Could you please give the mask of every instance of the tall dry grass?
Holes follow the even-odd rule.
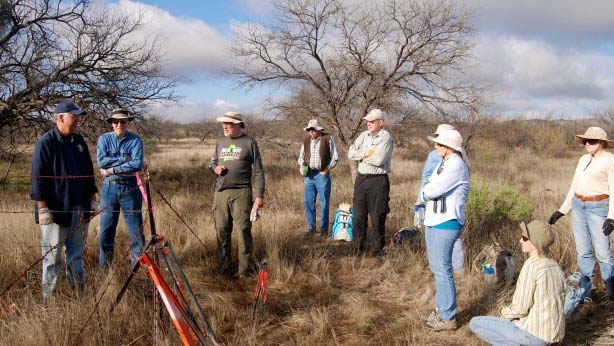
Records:
[[[214,180],[205,169],[213,150],[213,142],[187,139],[160,145],[148,157],[154,186],[160,190],[197,233],[205,247],[187,230],[155,193],[157,230],[169,239],[211,324],[222,344],[380,344],[479,345],[480,341],[467,329],[470,317],[481,314],[496,314],[499,305],[510,301],[512,290],[484,287],[478,274],[469,271],[469,260],[488,242],[496,240],[512,251],[520,264],[523,258],[517,247],[518,232],[512,216],[493,213],[478,215],[464,232],[467,257],[465,274],[457,280],[460,329],[454,332],[432,333],[424,330],[420,319],[433,308],[434,284],[427,263],[424,244],[390,248],[382,258],[354,257],[350,244],[329,240],[304,238],[305,224],[302,203],[302,179],[297,173],[295,161],[288,159],[288,154],[261,146],[268,183],[262,219],[254,224],[253,231],[257,259],[266,258],[270,264],[268,311],[252,323],[250,305],[256,279],[227,280],[213,274],[215,266],[215,236],[211,208]],[[106,311],[128,272],[128,239],[125,225],[120,221],[115,269],[107,273],[97,268],[96,219],[90,226],[86,256],[87,288],[84,295],[76,296],[66,286],[62,278],[54,299],[43,301],[40,296],[40,265],[36,266],[8,295],[8,302],[15,304],[14,312],[0,320],[0,340],[6,345],[58,344],[121,345],[174,345],[180,342],[168,320],[155,329],[152,308],[152,288],[146,278],[139,276],[115,314]],[[579,152],[575,152],[565,158],[555,158],[524,148],[507,148],[485,140],[473,145],[472,185],[492,196],[507,186],[533,205],[532,218],[545,219],[557,208],[565,196]],[[39,231],[30,214],[0,214],[0,284],[4,286],[40,255]],[[428,147],[417,149],[396,148],[391,177],[391,212],[387,221],[387,236],[408,224],[419,184],[422,162],[411,157],[426,157]],[[569,324],[565,344],[592,343],[605,332],[612,320],[607,306],[597,304],[591,319]],[[28,210],[32,208],[27,181],[14,178],[15,183],[1,188],[0,210]],[[557,223],[558,239],[553,253],[568,274],[575,269],[575,254],[568,216]],[[333,171],[332,206],[352,201],[352,187],[347,160]],[[24,156],[13,175],[27,175],[30,158]]]

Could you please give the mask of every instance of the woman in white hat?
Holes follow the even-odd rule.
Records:
[[[577,257],[577,265],[582,274],[593,278],[595,274],[595,261],[593,257],[593,249],[600,267],[601,276],[606,286],[606,295],[610,300],[614,300],[614,258],[610,248],[609,235],[614,229],[614,204],[609,196],[614,189],[614,155],[603,149],[614,146],[614,141],[608,139],[605,131],[598,127],[589,127],[583,135],[576,135],[576,141],[584,145],[587,153],[580,158],[568,193],[565,200],[558,211],[554,212],[549,220],[549,224],[554,224],[558,219],[572,211],[572,221]]]
[[[442,159],[422,190],[421,195],[426,204],[425,224],[426,228],[426,243],[428,255],[429,265],[434,275],[436,292],[435,297],[436,310],[427,316],[424,324],[433,331],[450,330],[456,329],[456,292],[452,267],[452,255],[454,244],[460,236],[465,222],[465,205],[467,201],[469,192],[469,172],[463,148],[463,140],[461,134],[455,130],[444,130],[436,137],[428,137],[434,144],[438,155]]]

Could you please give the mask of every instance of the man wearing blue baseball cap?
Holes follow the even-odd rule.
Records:
[[[35,146],[31,170],[32,188],[31,197],[36,203],[35,221],[40,225],[43,261],[42,278],[42,293],[44,298],[48,298],[55,288],[60,271],[63,267],[61,255],[63,246],[65,249],[67,281],[70,287],[82,290],[84,279],[83,255],[89,221],[89,211],[95,209],[97,189],[95,183],[93,166],[87,145],[82,136],[74,132],[85,112],[68,99],[58,103],[55,108],[56,126],[40,137]]]

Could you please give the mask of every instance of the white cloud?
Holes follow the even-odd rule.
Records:
[[[214,106],[222,111],[230,109],[236,110],[240,107],[236,104],[234,104],[222,99],[216,99],[215,103],[214,101]]]
[[[601,108],[614,106],[614,57],[593,51],[570,48],[561,48],[542,40],[529,40],[511,36],[497,36],[481,35],[475,50],[476,57],[479,62],[476,73],[493,86],[496,95],[495,102],[498,109],[506,113],[518,113],[535,112],[565,114],[585,114]]]
[[[230,38],[223,35],[214,28],[203,21],[195,18],[178,17],[157,7],[129,0],[121,0],[117,3],[107,5],[111,8],[123,13],[137,14],[141,13],[146,24],[140,34],[139,40],[156,38],[160,39],[163,52],[169,72],[184,75],[188,78],[193,77],[195,72],[208,73],[220,73],[228,66],[229,57]]]

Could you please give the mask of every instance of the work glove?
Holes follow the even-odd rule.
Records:
[[[105,169],[100,168],[100,174],[104,177],[106,177],[114,174],[114,170],[112,166],[111,168]]]
[[[49,225],[53,223],[54,221],[53,216],[47,207],[43,208],[40,208],[38,212],[39,218],[39,224],[44,225]]]
[[[559,219],[565,215],[559,211],[555,211],[550,217],[548,221],[549,226],[550,225],[554,225],[558,220]]]
[[[614,220],[608,218],[605,221],[602,228],[603,232],[604,235],[609,236],[612,232],[614,229]]]

